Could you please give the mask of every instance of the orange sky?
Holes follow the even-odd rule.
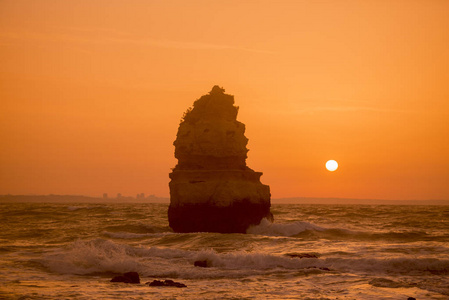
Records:
[[[398,1],[178,1],[96,0],[82,1],[0,0],[0,194],[79,194],[99,196],[104,192],[134,196],[142,192],[165,197],[169,195],[168,174],[175,163],[173,143],[182,113],[217,83],[235,96],[236,105],[240,107],[238,120],[246,124],[249,141],[248,166],[263,173],[262,182],[271,186],[272,198],[301,196],[394,199],[449,199],[449,1],[414,0]],[[329,159],[336,159],[341,167],[335,172],[326,171],[324,164]]]

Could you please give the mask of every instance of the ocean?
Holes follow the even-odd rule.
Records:
[[[1,203],[0,211],[0,299],[377,299],[449,299],[449,206],[347,205],[273,204],[274,223],[263,220],[260,225],[250,228],[246,234],[190,233],[173,233],[168,225],[167,214],[168,204],[79,204]],[[132,271],[139,272],[141,284],[114,283],[109,281],[113,276]],[[185,284],[185,288],[147,286],[146,282],[168,279]],[[207,261],[208,267],[193,266],[197,260]]]

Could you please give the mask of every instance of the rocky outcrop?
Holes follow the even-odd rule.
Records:
[[[112,278],[110,282],[116,282],[133,283],[140,283],[140,278],[138,273],[136,272],[127,272],[122,275],[116,276]]]
[[[170,227],[176,232],[200,232],[245,233],[248,226],[259,224],[262,218],[273,219],[270,210],[270,188],[260,182],[261,172],[255,172],[246,166],[247,150],[246,146],[248,141],[244,134],[246,125],[236,120],[239,107],[234,106],[234,97],[224,93],[224,89],[214,86],[210,93],[195,101],[193,107],[187,110],[180,124],[175,142],[175,153],[178,163],[170,175],[170,203],[168,214]]]
[[[212,266],[210,265],[212,265],[210,261],[206,259],[207,260],[198,260],[194,262],[194,266],[196,267],[200,267],[207,268]]]
[[[147,282],[148,286],[153,287],[173,287],[182,288],[187,287],[185,284],[171,280],[166,280],[162,281],[158,280],[154,280],[150,283],[151,282]]]

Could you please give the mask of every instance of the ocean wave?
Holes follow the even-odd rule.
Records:
[[[424,281],[407,278],[393,278],[394,280],[387,278],[378,277],[371,279],[368,283],[374,287],[389,288],[414,288],[418,287],[418,288],[432,292],[438,293],[444,295],[449,296],[449,290],[447,286],[444,282],[427,282],[426,280],[422,280]]]
[[[111,211],[109,210],[111,209],[104,205],[92,204],[86,204],[82,205],[70,205],[65,208],[69,211],[87,210],[94,211]]]
[[[407,231],[396,231],[374,232],[357,231],[340,228],[328,228],[330,229],[318,230],[308,230],[293,236],[300,238],[311,240],[321,239],[336,240],[363,241],[379,241],[402,242],[436,241],[442,242],[449,241],[449,237],[445,235],[430,234],[424,231],[411,230]]]
[[[347,240],[370,241],[390,241],[405,242],[428,241],[449,241],[449,236],[445,235],[429,234],[428,232],[420,230],[413,230],[391,231],[379,232],[359,231],[342,228],[326,228],[307,222],[298,221],[290,223],[273,223],[266,219],[263,219],[259,225],[251,226],[247,231],[248,234],[271,236],[296,237],[308,240],[324,239],[333,240]]]
[[[314,268],[322,270],[328,270],[340,272],[356,272],[377,273],[392,273],[409,274],[413,273],[420,274],[426,273],[443,275],[449,273],[449,260],[439,259],[427,259],[397,258],[385,259],[375,258],[371,259],[357,258],[340,258],[332,257],[322,258],[313,254],[302,258],[292,257],[288,255],[273,255],[265,253],[249,253],[245,252],[217,253],[212,250],[199,252],[195,255],[195,259],[200,260],[206,260],[210,266],[215,267],[233,269],[271,269],[275,268],[292,269],[303,269]]]
[[[150,237],[156,237],[154,236],[160,237],[164,235],[171,234],[173,233],[169,232],[149,233],[143,233],[123,232],[112,232],[104,231],[102,234],[109,237],[117,239],[140,239]]]
[[[268,253],[252,252],[239,251],[227,253],[218,253],[212,249],[210,250],[205,250],[199,251],[193,255],[192,259],[195,261],[199,260],[208,262],[208,266],[226,269],[244,269],[263,270],[280,268],[287,269],[299,269],[316,267],[320,267],[323,263],[316,257],[304,258],[300,259],[291,257],[286,255],[273,255]]]
[[[60,274],[73,274],[82,275],[94,273],[111,272],[126,272],[129,270],[142,270],[142,265],[133,254],[130,246],[118,244],[108,240],[100,239],[95,239],[86,241],[80,240],[74,242],[66,248],[55,250],[53,253],[45,255],[39,262],[51,271]]]
[[[322,231],[326,230],[325,228],[315,225],[311,223],[298,221],[293,223],[273,223],[265,218],[263,218],[259,225],[249,227],[246,233],[252,234],[272,236],[294,236],[306,231],[310,230],[317,231]]]
[[[431,275],[449,275],[449,260],[424,258],[397,258],[383,259],[379,258],[325,257],[318,255],[301,256],[302,258],[284,255],[256,252],[237,251],[221,253],[211,249],[205,249],[197,251],[157,247],[132,246],[103,239],[94,239],[92,240],[79,240],[64,248],[58,249],[51,253],[43,256],[38,262],[51,272],[62,274],[75,274],[79,275],[108,273],[120,273],[135,271],[145,276],[158,277],[206,278],[229,277],[234,277],[275,272],[301,272],[305,274],[309,272],[329,272],[346,273],[418,275],[426,274]],[[207,261],[208,268],[201,268],[193,266],[195,261]]]
[[[72,211],[74,211],[82,209],[86,209],[88,207],[82,206],[67,206],[67,210]]]
[[[171,232],[171,229],[167,227],[161,227],[155,226],[141,222],[137,222],[139,223],[131,224],[123,224],[106,226],[105,229],[106,232],[117,233],[121,233],[125,232],[126,233],[143,234],[154,233]]]
[[[213,250],[192,251],[158,247],[135,247],[103,239],[95,239],[91,240],[79,240],[73,243],[69,247],[58,249],[37,261],[49,271],[60,274],[74,274],[79,275],[120,273],[135,271],[147,276],[156,277],[168,276],[174,278],[178,277],[191,278],[212,278],[234,276],[244,276],[256,273],[263,273],[270,269],[300,269],[314,267],[317,263],[316,258],[294,259],[285,256],[277,256],[264,253],[250,253],[244,252],[218,253]],[[198,260],[207,260],[211,262],[211,268],[199,268],[194,266],[194,262]]]
[[[57,249],[52,252],[45,255],[37,261],[50,271],[60,274],[74,274],[81,275],[103,273],[122,273],[130,271],[135,271],[145,273],[155,270],[155,266],[165,265],[166,269],[170,269],[172,260],[182,260],[191,255],[191,252],[183,250],[153,247],[132,246],[115,242],[107,239],[98,238],[90,240],[77,240],[66,247]]]
[[[330,268],[345,272],[354,272],[354,271],[370,273],[406,274],[411,275],[419,275],[424,273],[442,275],[449,274],[449,260],[445,259],[427,258],[391,258],[387,259],[365,258],[325,258],[326,265]]]

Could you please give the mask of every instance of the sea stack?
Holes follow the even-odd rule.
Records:
[[[248,140],[245,136],[245,125],[237,120],[238,107],[234,106],[234,96],[226,94],[224,89],[214,85],[211,91],[194,102],[193,107],[188,109],[182,118],[174,144],[175,148],[175,156],[178,160],[178,164],[169,175],[170,179],[170,205],[168,211],[169,226],[176,232],[208,232],[231,233],[246,233],[247,228],[252,225],[258,225],[263,218],[273,219],[270,209],[270,187],[260,182],[261,172],[256,172],[246,166],[246,161],[248,149],[246,147]]]

